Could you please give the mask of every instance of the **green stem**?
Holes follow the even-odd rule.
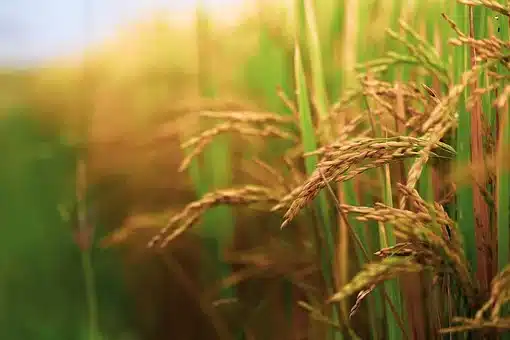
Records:
[[[500,134],[497,176],[497,198],[498,202],[497,213],[498,253],[498,269],[502,270],[509,262],[510,235],[509,231],[510,219],[510,200],[509,196],[510,188],[510,177],[507,170],[503,168],[501,162],[505,156],[501,153],[510,147],[510,123],[508,109],[508,103],[500,112]],[[509,34],[509,22],[503,18],[500,18],[500,38],[507,41]],[[504,72],[504,67],[499,65],[498,70],[500,74]],[[504,84],[500,90],[500,95],[504,89]]]
[[[498,144],[497,181],[497,230],[498,268],[501,272],[508,264],[510,259],[510,232],[509,228],[510,224],[510,175],[507,169],[505,169],[503,163],[505,156],[508,157],[507,153],[503,150],[507,150],[510,146],[510,120],[509,107],[508,102],[500,112],[500,139]],[[500,33],[500,38],[507,41],[509,34],[509,21],[501,18]],[[502,335],[502,340],[510,340],[510,334],[507,332]],[[503,66],[499,65],[498,71],[501,75],[505,72]],[[501,312],[507,314],[510,308],[506,305]],[[500,87],[500,94],[504,90],[505,84]]]
[[[98,324],[98,315],[97,298],[96,294],[94,272],[91,259],[91,250],[82,250],[81,253],[82,267],[84,276],[85,290],[86,297],[89,316],[89,340],[96,340],[100,335]]]
[[[474,208],[472,187],[467,186],[457,188],[457,214],[458,224],[462,226],[461,231],[463,235],[465,253],[472,269],[472,273],[476,273],[477,265],[477,244],[475,234]],[[457,162],[461,165],[465,165],[469,163],[471,159],[471,117],[465,106],[467,96],[466,91],[462,94],[462,98],[459,102],[458,111],[459,116],[458,120],[457,135]],[[454,60],[453,64],[454,72],[454,82],[459,83],[462,75],[467,68],[468,54],[468,49],[463,46],[459,46],[454,51]],[[455,3],[455,15],[457,24],[462,32],[469,32],[469,22],[468,7],[462,4]]]

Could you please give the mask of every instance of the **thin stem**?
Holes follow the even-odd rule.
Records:
[[[319,168],[318,168],[322,178],[332,198],[335,202],[335,206],[339,214],[345,223],[350,234],[360,249],[364,257],[366,262],[370,261],[370,257],[358,234],[354,230],[351,225],[349,221],[346,213],[342,209],[339,201],[329,183],[324,175],[323,171]],[[398,313],[396,308],[392,301],[385,290],[383,288],[383,296],[389,307],[390,311],[393,315],[401,331],[404,338],[409,339],[410,338],[406,331],[403,320]]]
[[[86,297],[89,316],[89,340],[96,340],[99,335],[98,320],[98,315],[97,298],[95,286],[95,277],[91,259],[91,251],[88,249],[81,251],[82,268],[84,276]]]

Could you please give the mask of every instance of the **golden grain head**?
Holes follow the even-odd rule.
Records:
[[[192,138],[180,144],[182,148],[192,148],[192,149],[182,162],[179,168],[180,172],[186,170],[190,165],[193,159],[202,154],[206,147],[213,142],[214,138],[226,133],[234,133],[243,136],[250,136],[262,138],[274,138],[292,141],[294,143],[298,141],[297,137],[277,126],[268,123],[261,126],[257,126],[249,123],[253,123],[253,119],[245,117],[243,122],[229,121],[221,123],[214,127],[203,132],[198,136]],[[268,117],[260,117],[264,119]]]
[[[338,292],[333,295],[329,300],[329,302],[337,302],[342,300],[361,290],[378,284],[384,281],[397,277],[403,273],[410,273],[422,271],[425,267],[416,263],[409,258],[405,257],[388,257],[377,263],[367,264],[364,269],[360,272],[346,285]]]
[[[392,139],[357,138],[344,142],[333,143],[323,149],[323,157],[310,177],[300,186],[294,189],[279,202],[272,210],[276,211],[282,209],[287,209],[282,227],[295,217],[302,208],[314,199],[326,184],[321,176],[326,178],[327,182],[341,182],[352,178],[368,170],[402,159],[417,156],[422,148],[429,144],[425,140],[411,137],[400,136]],[[437,142],[436,147],[444,147]]]
[[[263,204],[271,204],[280,200],[280,195],[272,189],[258,186],[245,186],[238,189],[230,189],[220,190],[208,193],[201,199],[188,204],[182,211],[171,218],[165,227],[161,229],[159,233],[149,242],[148,247],[153,247],[157,244],[164,248],[170,242],[182,234],[194,225],[208,209],[220,205],[231,205],[236,206],[240,205]]]

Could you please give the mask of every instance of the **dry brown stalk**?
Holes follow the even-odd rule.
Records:
[[[270,203],[278,202],[281,196],[277,193],[265,187],[253,186],[246,186],[239,189],[226,189],[208,193],[201,199],[189,204],[178,214],[172,217],[165,227],[149,242],[148,247],[153,247],[159,243],[161,247],[165,247],[168,243],[183,233],[194,225],[203,214],[207,210],[215,206],[222,205],[248,205],[256,203]]]

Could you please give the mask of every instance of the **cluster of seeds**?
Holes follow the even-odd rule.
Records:
[[[220,190],[215,192],[208,193],[199,200],[189,204],[179,213],[172,217],[165,227],[161,229],[159,233],[150,241],[148,246],[152,247],[159,243],[161,247],[165,247],[170,242],[182,234],[194,225],[206,211],[213,207],[220,205],[230,205],[234,206],[256,204],[254,203],[269,204],[280,200],[280,196],[269,189],[262,187],[250,186],[246,186],[239,189]]]

